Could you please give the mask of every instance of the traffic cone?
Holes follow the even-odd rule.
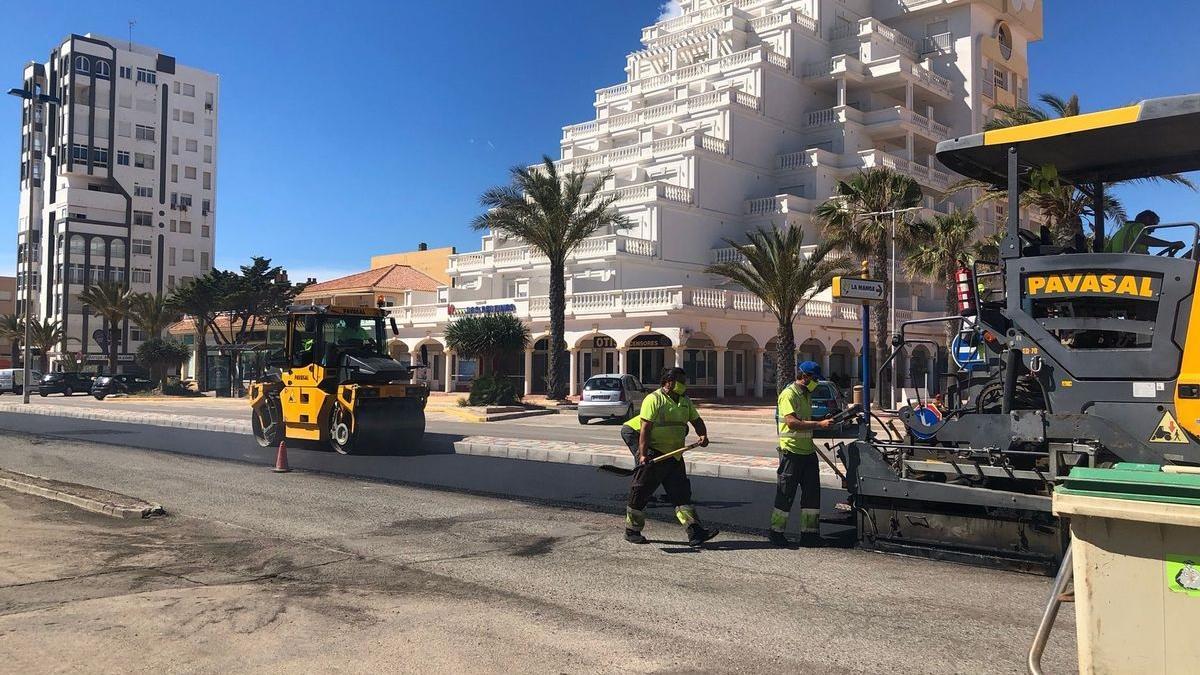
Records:
[[[288,464],[286,443],[285,441],[281,441],[278,447],[275,466],[273,470],[274,472],[279,473],[290,472],[291,470]]]

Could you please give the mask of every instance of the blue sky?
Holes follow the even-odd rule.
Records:
[[[52,45],[71,32],[127,36],[129,19],[136,19],[133,40],[158,47],[183,62],[221,74],[216,263],[233,268],[253,255],[266,255],[287,266],[295,279],[310,274],[323,278],[365,268],[372,254],[412,249],[421,241],[473,250],[479,238],[469,227],[483,189],[505,181],[509,166],[535,162],[544,152],[556,156],[562,126],[593,117],[593,89],[624,81],[624,55],[639,47],[640,29],[660,15],[662,0],[458,0],[454,2],[211,1],[185,22],[165,3],[110,0],[103,2],[9,3],[0,33],[0,59],[12,87],[18,85],[23,62],[45,59]],[[1200,91],[1200,65],[1191,48],[1200,8],[1188,0],[1053,0],[1047,3],[1046,39],[1032,48],[1032,92],[1080,93],[1086,110],[1105,108],[1148,97]],[[0,214],[11,214],[9,233],[15,232],[19,106],[14,98],[0,113],[0,154],[13,160],[0,163]],[[1178,188],[1138,187],[1121,191],[1131,212],[1153,207],[1167,220],[1198,218],[1200,197]],[[16,238],[0,246],[0,273],[12,273]]]

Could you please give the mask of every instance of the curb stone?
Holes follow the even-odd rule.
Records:
[[[66,503],[85,510],[113,517],[125,519],[141,519],[166,515],[161,505],[107,491],[10,471],[3,471],[4,475],[0,475],[0,487],[5,487],[20,493],[27,494]],[[71,487],[82,488],[94,493],[113,496],[114,500],[107,500],[76,493],[71,491]]]

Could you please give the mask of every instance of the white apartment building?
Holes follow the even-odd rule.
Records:
[[[23,102],[21,126],[21,194],[18,221],[18,296],[20,308],[32,296],[34,314],[64,323],[71,351],[84,351],[91,365],[105,361],[101,342],[107,338],[101,320],[85,311],[77,296],[89,284],[108,278],[128,285],[133,291],[168,294],[178,285],[212,269],[214,256],[219,80],[217,75],[183,65],[153,47],[92,34],[69,36],[52,50],[46,63],[32,62],[24,67],[22,89],[55,97],[57,103]],[[121,363],[132,365],[134,353],[144,337],[127,322],[116,336]],[[24,256],[31,252],[36,271],[28,275]]]
[[[938,140],[979,131],[997,102],[1012,103],[1027,98],[1027,45],[1042,36],[1042,6],[1035,0],[682,0],[683,15],[643,29],[641,49],[626,56],[626,81],[595,91],[595,119],[563,127],[560,167],[613,174],[606,187],[633,228],[599,233],[576,249],[567,268],[567,342],[570,350],[572,394],[590,374],[621,371],[655,383],[662,366],[676,364],[688,369],[692,387],[713,396],[762,396],[772,385],[775,322],[755,297],[705,273],[705,265],[735,256],[725,240],[743,240],[745,231],[759,227],[800,227],[814,245],[822,236],[810,213],[833,192],[836,182],[866,167],[884,166],[912,175],[925,190],[927,212],[949,210],[945,191],[956,179],[932,157]],[[520,242],[493,232],[483,237],[481,250],[450,256],[451,285],[439,290],[437,302],[393,308],[392,313],[404,329],[394,348],[398,354],[424,349],[432,364],[431,379],[448,391],[474,369],[447,354],[442,334],[447,321],[464,312],[508,311],[530,321],[537,343],[510,372],[523,373],[527,393],[544,387],[549,280],[546,261]],[[827,294],[808,304],[796,325],[798,348],[841,382],[857,380],[861,346],[858,307],[833,303]],[[897,320],[942,314],[943,290],[900,280],[897,295]],[[935,354],[919,347],[900,369],[902,386],[925,386]],[[985,223],[996,223],[998,212],[979,213]],[[968,195],[959,195],[958,206],[971,203]]]

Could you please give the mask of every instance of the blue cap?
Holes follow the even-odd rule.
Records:
[[[814,378],[819,379],[821,378],[821,372],[820,365],[813,361],[805,361],[797,363],[797,368],[799,372],[809,375]]]

